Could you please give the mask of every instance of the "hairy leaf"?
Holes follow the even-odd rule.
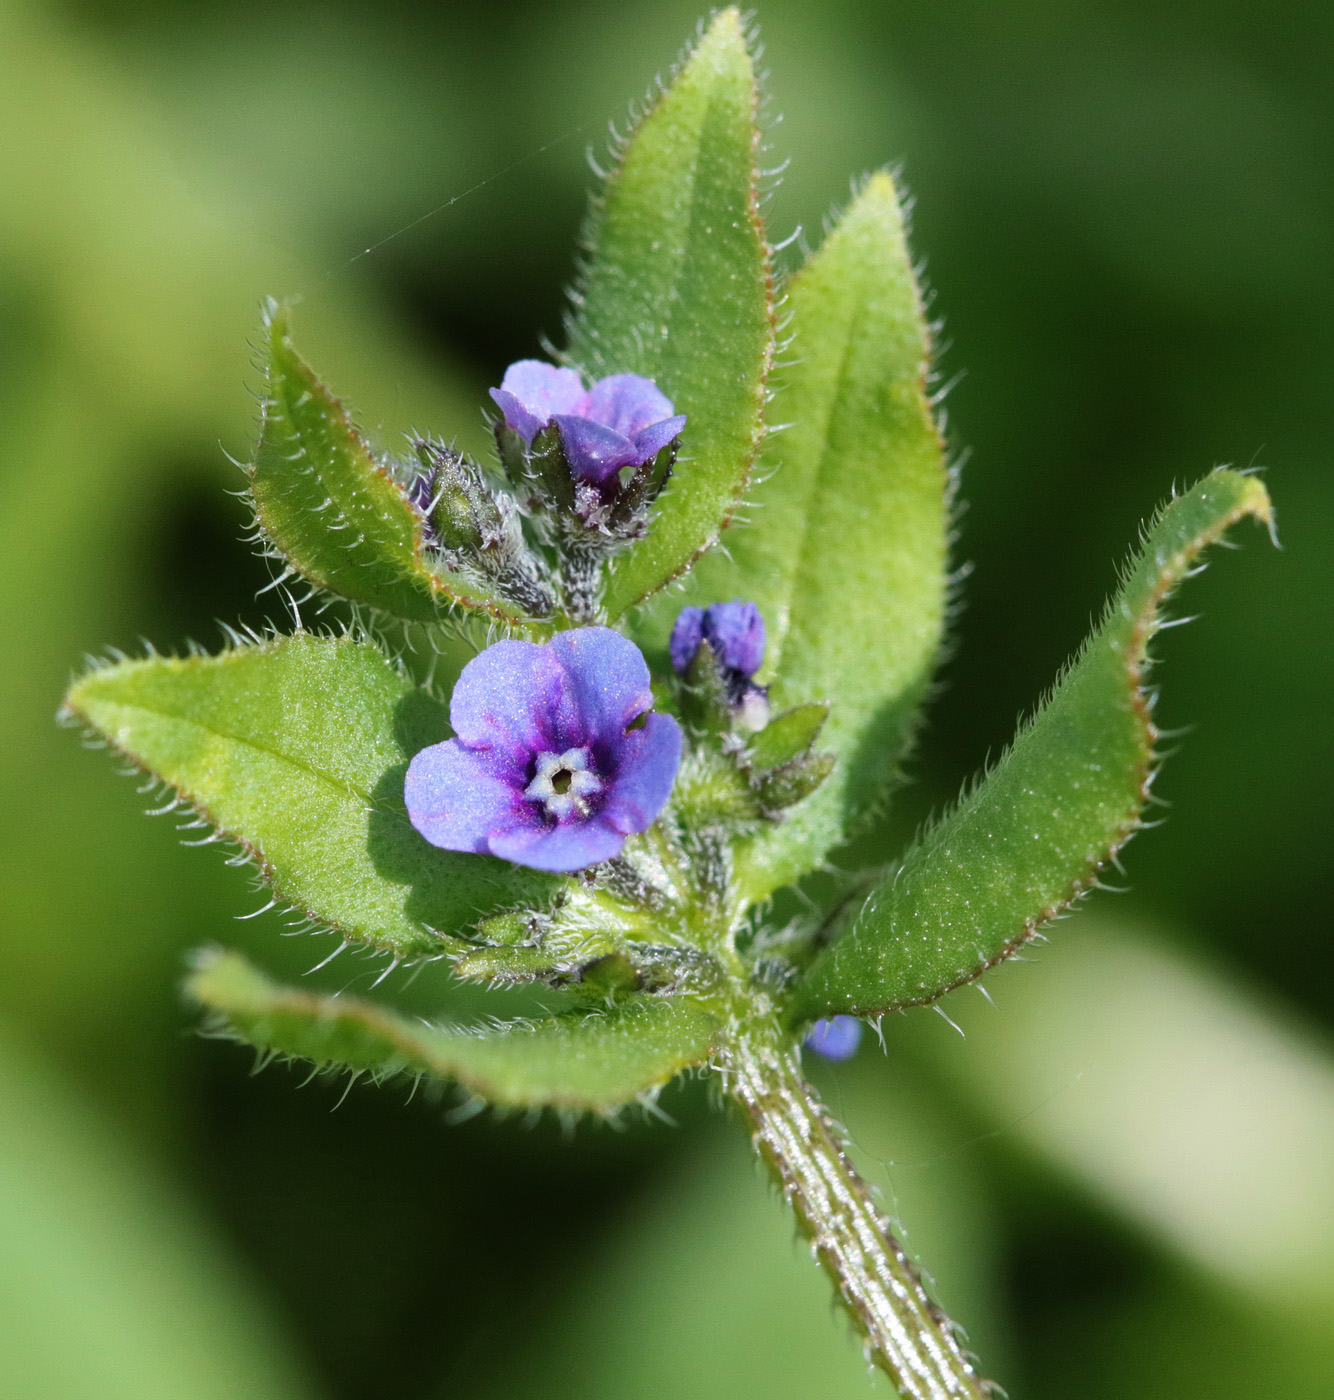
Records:
[[[521,613],[480,579],[465,578],[425,555],[422,516],[413,508],[401,486],[382,468],[348,414],[292,347],[287,310],[273,307],[266,324],[268,362],[260,439],[248,473],[256,514],[265,536],[301,575],[330,592],[411,622],[438,622],[453,604],[517,622]]]
[[[212,951],[201,955],[186,988],[189,995],[216,1014],[229,1031],[257,1048],[314,1062],[318,1066],[387,1075],[406,1073],[456,1081],[481,1098],[498,1106],[545,1107],[608,1112],[663,1085],[677,1073],[708,1058],[718,1029],[718,1020],[694,1002],[635,996],[606,1011],[570,1013],[501,1028],[469,1029],[416,1023],[365,1001],[347,996],[329,996],[278,986],[236,953]]]
[[[870,806],[886,794],[928,684],[940,645],[947,591],[947,474],[925,387],[929,341],[892,179],[882,172],[870,179],[790,287],[791,364],[777,379],[776,411],[789,426],[768,440],[751,525],[728,534],[729,559],[717,553],[701,562],[687,588],[687,601],[702,604],[738,596],[758,602],[769,630],[766,668],[778,706],[825,700],[832,704],[819,746],[840,759],[836,771],[819,792],[740,855],[737,879],[757,899],[813,868]],[[660,646],[676,610],[658,609],[647,640]]]
[[[592,219],[591,246],[567,355],[590,379],[628,371],[652,377],[688,419],[674,478],[658,501],[649,536],[614,562],[605,601],[612,620],[685,570],[716,538],[737,505],[761,436],[764,384],[773,348],[769,256],[757,205],[755,77],[742,22],[735,8],[717,14],[699,44],[633,132]]]
[[[365,643],[301,634],[208,657],[146,659],[95,670],[73,684],[66,707],[141,766],[170,785],[211,824],[251,852],[278,896],[345,936],[406,958],[428,956],[456,945],[447,935],[498,907],[539,898],[557,882],[489,857],[442,851],[428,845],[409,824],[401,795],[406,764],[418,749],[449,735],[444,707],[400,676],[377,649]]]
[[[1220,469],[1165,508],[1156,519],[1101,623],[1036,715],[1022,728],[1009,752],[959,804],[918,839],[895,874],[873,890],[844,921],[836,941],[812,963],[798,995],[799,1015],[868,1014],[933,1000],[1008,956],[1095,883],[1099,871],[1135,831],[1153,778],[1156,734],[1143,684],[1148,642],[1160,625],[1159,609],[1201,551],[1246,514],[1268,523],[1272,510],[1264,487],[1256,477]]]

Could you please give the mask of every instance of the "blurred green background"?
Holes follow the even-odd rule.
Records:
[[[689,1084],[663,1101],[677,1123],[576,1130],[486,1118],[449,1124],[446,1102],[250,1069],[248,1053],[196,1037],[176,997],[184,949],[211,940],[241,945],[278,973],[303,973],[330,950],[271,915],[235,922],[265,901],[211,849],[186,850],[108,761],[51,722],[64,681],[87,650],[222,641],[213,619],[266,618],[234,488],[254,422],[251,345],[262,295],[300,293],[300,344],[387,443],[414,425],[479,441],[484,387],[558,328],[589,176],[584,157],[675,53],[699,15],[689,3],[361,3],[0,0],[0,581],[6,605],[0,668],[0,1376],[24,1400],[441,1400],[452,1397],[838,1397],[880,1392],[736,1130]],[[893,1020],[851,1065],[814,1071],[984,1362],[1015,1398],[1323,1397],[1334,1391],[1334,1107],[1329,920],[1334,491],[1328,433],[1334,346],[1334,9],[1302,3],[942,0],[916,7],[865,0],[773,0],[759,10],[774,98],[773,163],[792,163],[769,208],[774,236],[818,230],[854,172],[895,161],[917,201],[914,242],[943,318],[951,441],[967,454],[957,559],[973,567],[916,777],[895,821],[903,832],[996,750],[1078,641],[1143,517],[1169,490],[1221,462],[1264,466],[1280,511],[1282,554],[1250,532],[1182,601],[1205,621],[1162,638],[1165,725],[1194,725],[1160,782],[1172,819],[1126,852],[1129,895],[1105,895],[1020,965],[946,1001],[966,1038],[926,1011]],[[399,975],[381,989],[427,1008],[435,988]],[[364,989],[378,969],[342,960],[330,985]]]

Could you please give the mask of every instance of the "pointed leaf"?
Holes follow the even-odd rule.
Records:
[[[1161,511],[1103,620],[1037,714],[1023,727],[1009,752],[957,806],[919,838],[893,876],[873,890],[844,922],[842,935],[812,964],[798,995],[799,1015],[812,1017],[845,1012],[865,1015],[933,1000],[1008,956],[1097,882],[1097,873],[1137,829],[1154,771],[1156,735],[1143,685],[1148,643],[1160,625],[1159,609],[1201,551],[1246,514],[1269,523],[1272,506],[1259,479],[1220,469]]]
[[[824,700],[832,705],[819,745],[840,759],[834,775],[782,825],[763,834],[738,862],[737,881],[756,900],[811,870],[889,788],[939,653],[947,593],[948,486],[942,448],[924,386],[930,346],[893,181],[882,172],[871,178],[790,287],[791,366],[778,377],[775,411],[789,426],[767,441],[752,525],[728,533],[728,553],[701,560],[683,598],[656,612],[649,641],[660,646],[682,601],[703,604],[738,597],[758,602],[769,630],[766,667],[777,706]]]
[[[634,997],[606,1011],[572,1013],[501,1028],[473,1029],[437,1026],[411,1021],[363,1000],[345,996],[326,996],[276,985],[236,953],[211,951],[202,955],[187,985],[188,995],[214,1012],[231,1033],[260,1049],[311,1061],[323,1068],[343,1068],[383,1076],[406,1073],[456,1081],[480,1098],[498,1106],[558,1108],[608,1112],[667,1083],[676,1073],[707,1059],[719,1027],[717,1019],[697,1004],[681,999]]]
[[[606,609],[612,619],[683,572],[727,524],[743,490],[762,432],[762,401],[773,341],[768,250],[757,206],[755,78],[742,21],[734,8],[717,14],[698,45],[634,131],[594,213],[590,254],[572,327],[567,358],[591,379],[628,371],[651,377],[688,419],[673,480],[658,501],[648,537],[615,560],[606,591]]]
[[[444,707],[398,674],[377,649],[364,643],[299,634],[211,657],[151,658],[93,671],[70,688],[66,707],[142,767],[170,785],[206,820],[249,851],[278,896],[346,937],[406,958],[435,955],[455,944],[446,935],[503,906],[533,900],[556,887],[556,881],[488,857],[441,851],[427,844],[409,824],[402,800],[403,774],[413,753],[449,735]]]
[[[380,465],[343,407],[292,347],[287,309],[272,307],[267,318],[266,341],[269,356],[260,439],[248,473],[256,515],[266,538],[303,577],[337,595],[407,620],[428,623],[443,620],[452,603],[514,622],[522,618],[518,609],[479,579],[465,578],[426,558],[422,520],[403,490]]]

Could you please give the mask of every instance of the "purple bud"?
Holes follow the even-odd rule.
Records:
[[[576,871],[618,855],[628,835],[647,830],[665,804],[679,765],[683,736],[674,718],[654,712],[647,666],[637,646],[610,628],[594,627],[562,632],[544,644],[507,640],[492,645],[465,666],[451,697],[450,717],[457,737],[423,750],[412,759],[404,785],[410,821],[431,844],[447,849],[491,854],[524,865],[551,871]]]
[[[766,641],[765,624],[756,603],[736,600],[712,605],[704,609],[689,607],[682,609],[674,626],[669,645],[672,664],[678,674],[685,674],[700,646],[706,642],[711,646],[720,668],[731,685],[741,688],[759,670],[763,660]]]
[[[526,359],[508,367],[500,388],[489,390],[509,428],[528,445],[550,422],[557,425],[572,473],[579,479],[598,485],[608,482],[623,468],[641,466],[674,440],[685,427],[686,416],[674,414],[672,403],[649,378],[633,374],[617,374],[600,379],[586,392],[576,371]]]
[[[806,1035],[804,1043],[823,1057],[832,1061],[845,1061],[854,1055],[859,1045],[863,1031],[863,1023],[853,1016],[838,1015],[832,1018],[817,1020]]]

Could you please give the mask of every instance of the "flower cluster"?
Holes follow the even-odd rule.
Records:
[[[399,475],[408,500],[422,518],[422,537],[435,561],[463,577],[480,578],[489,589],[531,618],[547,618],[561,602],[573,622],[593,621],[598,615],[601,566],[610,553],[647,532],[650,508],[670,476],[685,418],[652,380],[629,372],[605,377],[586,389],[577,372],[532,359],[510,364],[499,387],[489,392],[502,414],[493,426],[509,489],[455,448],[429,439],[412,440],[419,465]],[[542,549],[554,543],[555,559]]]

